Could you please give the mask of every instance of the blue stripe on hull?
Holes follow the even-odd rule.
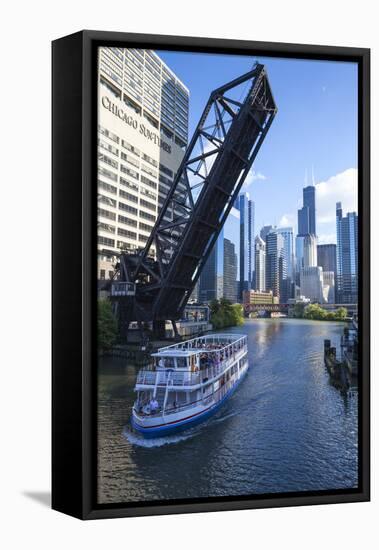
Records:
[[[204,421],[215,413],[234,392],[242,381],[248,371],[248,367],[232,388],[224,395],[222,399],[208,410],[202,413],[200,413],[195,417],[187,420],[179,421],[172,425],[162,426],[155,428],[146,428],[142,427],[135,422],[132,415],[131,420],[131,424],[134,429],[146,438],[151,438],[174,434],[194,426]]]

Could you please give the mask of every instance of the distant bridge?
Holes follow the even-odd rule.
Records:
[[[294,307],[294,304],[290,304],[286,303],[276,304],[269,303],[267,304],[244,304],[244,311],[245,315],[249,315],[251,313],[263,312],[270,313],[276,312],[283,313],[287,314],[289,309]],[[358,309],[356,304],[319,304],[322,309],[329,311],[333,311],[339,308],[343,307],[347,310],[349,314],[356,314]],[[310,304],[304,304],[305,306]]]

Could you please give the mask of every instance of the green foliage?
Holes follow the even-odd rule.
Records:
[[[99,299],[98,302],[97,314],[98,330],[98,346],[100,350],[106,350],[112,347],[115,342],[118,335],[118,328],[117,321],[112,311],[111,304],[107,299]]]
[[[233,304],[228,300],[224,298],[219,299],[221,300],[214,300],[210,303],[210,307],[211,315],[210,319],[215,329],[220,329],[226,327],[235,326],[239,326],[244,323],[243,308],[241,304]]]
[[[334,312],[330,311],[328,312],[322,308],[319,304],[309,304],[304,308],[302,317],[306,319],[317,320],[342,321],[346,320],[348,312],[347,312],[346,308],[340,307]]]
[[[296,318],[303,318],[304,310],[304,304],[300,303],[296,303],[292,309],[292,316]]]
[[[327,314],[325,310],[320,307],[319,304],[308,304],[304,309],[303,317],[306,319],[319,320],[323,320],[325,319]]]

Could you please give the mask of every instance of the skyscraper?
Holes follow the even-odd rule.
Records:
[[[294,281],[294,255],[293,232],[293,227],[280,227],[275,230],[282,235],[284,242],[284,254],[287,272],[287,277]]]
[[[215,245],[212,250],[204,266],[200,277],[199,296],[201,302],[209,302],[216,299],[220,299],[223,295],[224,256],[224,238],[223,229],[221,231]]]
[[[317,258],[317,237],[313,234],[309,234],[304,236],[303,247],[303,267],[314,267],[318,265]]]
[[[337,245],[336,251],[337,263],[337,297],[338,303],[357,303],[358,299],[358,215],[354,212],[348,213],[343,217],[342,205],[339,201],[336,205]]]
[[[205,264],[199,279],[199,301],[206,302],[224,297],[234,302],[237,300],[238,282],[238,257],[240,230],[240,213],[236,208],[232,208],[221,231],[214,247]]]
[[[324,302],[323,291],[323,271],[321,267],[315,266],[311,266],[302,268],[300,276],[300,291],[301,295],[307,298],[313,302],[322,303]]]
[[[305,240],[308,235],[313,236],[316,240],[311,242],[317,245],[316,228],[316,219],[315,196],[315,186],[311,185],[303,188],[303,207],[298,210],[298,233],[296,239],[296,273],[295,278],[296,284],[300,285],[300,277],[301,269],[306,266],[313,266],[317,265],[317,250],[309,249],[310,243],[309,239]],[[309,255],[305,262],[304,255],[305,249]],[[316,257],[316,263],[314,263],[314,257]],[[306,244],[308,248],[304,249]]]
[[[255,290],[263,293],[266,289],[266,245],[262,238],[258,234],[255,239]]]
[[[223,291],[222,293],[223,297],[229,300],[234,303],[237,301],[237,256],[234,243],[232,243],[229,239],[225,238],[223,239],[224,247],[224,258],[223,287]]]
[[[243,290],[247,290],[251,289],[253,266],[253,251],[254,229],[254,203],[250,200],[248,192],[245,192],[240,194],[236,202],[240,215],[240,243],[239,266],[239,299],[242,300],[242,296]]]
[[[302,208],[298,210],[298,235],[305,235],[309,233],[309,209],[307,206],[303,206]]]
[[[269,232],[266,237],[266,290],[273,292],[273,296],[278,297],[281,302],[282,300],[281,292],[283,283],[287,275],[284,254],[284,241],[283,236],[275,231]]]
[[[314,235],[316,235],[316,217],[315,194],[315,190],[316,190],[315,186],[311,185],[303,188],[303,205],[308,208],[309,214],[309,224],[307,233]]]
[[[98,212],[97,241],[98,247],[98,279],[108,279],[113,275],[114,260],[121,249],[136,250],[145,246],[162,205],[171,187],[176,172],[182,160],[187,143],[188,127],[189,91],[170,68],[153,51],[140,49],[108,47],[100,47],[98,61],[98,159],[97,182]]]
[[[317,246],[317,265],[323,267],[324,277],[326,272],[334,272],[334,279],[333,286],[335,286],[337,282],[337,269],[336,248],[336,244],[322,244]],[[334,287],[333,292],[334,294]],[[329,278],[330,281],[330,275]]]

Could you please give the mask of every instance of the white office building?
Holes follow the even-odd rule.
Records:
[[[332,304],[336,303],[335,300],[335,276],[334,271],[323,271],[323,294],[324,302]]]
[[[264,292],[266,289],[266,245],[262,238],[258,234],[255,239],[255,290],[259,292]]]
[[[317,266],[317,236],[310,234],[304,235],[303,248],[303,261],[304,267],[313,267]]]
[[[132,251],[144,247],[184,154],[188,139],[188,113],[189,91],[171,70],[153,51],[115,48],[99,48],[98,90],[98,279],[106,279],[112,275],[115,255],[124,249]]]
[[[324,301],[323,288],[324,284],[323,279],[323,271],[321,267],[315,266],[311,266],[302,268],[300,275],[300,294],[312,302],[323,303]]]

